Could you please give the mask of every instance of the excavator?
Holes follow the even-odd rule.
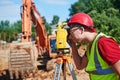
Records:
[[[23,0],[23,5],[21,6],[22,8],[21,16],[22,18],[22,42],[31,42],[31,38],[32,40],[31,35],[32,35],[31,26],[32,28],[31,22],[35,25],[36,35],[36,43],[38,51],[38,54],[41,55],[44,53],[50,53],[51,48],[50,47],[50,40],[55,39],[55,35],[49,35],[49,37],[46,31],[43,18],[41,16],[37,10],[35,5],[33,1],[31,0]],[[55,57],[51,55],[51,54],[47,54],[52,56],[49,57]]]
[[[24,78],[31,73],[33,73],[33,75],[37,72],[38,68],[36,67],[38,66],[40,62],[37,61],[40,59],[44,59],[43,63],[52,58],[55,58],[57,54],[56,53],[52,48],[50,47],[55,48],[56,35],[55,34],[51,35],[48,35],[46,30],[45,28],[44,21],[39,12],[38,12],[34,2],[32,1],[34,0],[22,0],[21,13],[22,25],[22,29],[21,42],[19,43],[11,43],[9,46],[9,47],[6,52],[9,53],[4,57],[7,58],[7,59],[5,63],[6,65],[5,70],[8,70],[10,77],[10,79],[15,79],[13,78],[19,79],[20,75],[23,79]],[[32,24],[35,26],[36,34],[36,41],[32,41]],[[0,71],[2,70],[1,68]]]

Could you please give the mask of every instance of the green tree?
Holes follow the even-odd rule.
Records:
[[[119,5],[120,1],[120,0],[110,0],[113,4],[116,9],[119,9],[120,12],[120,3]]]
[[[85,6],[85,2],[86,4],[87,0],[79,0],[70,6],[72,7],[69,9],[70,13],[69,15],[71,16],[76,13],[81,12],[83,12],[84,11],[86,7]]]
[[[59,17],[56,15],[54,15],[53,18],[51,25],[58,24],[59,20]]]
[[[12,24],[11,25],[12,28],[16,30],[16,32],[21,33],[22,31],[22,21],[20,20],[16,22],[15,22]]]
[[[46,20],[44,16],[43,18],[45,27],[47,31],[47,32],[49,36],[52,32],[50,25]]]
[[[71,5],[70,11],[70,15],[70,16],[77,12],[84,12],[89,14],[92,18],[94,22],[94,28],[95,26],[98,32],[102,32],[110,35],[116,38],[120,44],[120,37],[117,36],[120,36],[120,27],[119,29],[120,23],[119,24],[120,20],[120,15],[119,8],[118,8],[115,6],[113,5],[118,3],[116,3],[117,1],[118,0],[114,0],[114,4],[111,0],[89,0],[83,1],[85,0],[80,0],[74,4]],[[71,12],[71,11],[75,11],[73,12]],[[78,4],[80,5],[75,5]],[[77,9],[78,8],[80,9]]]
[[[7,20],[3,21],[0,21],[0,29],[2,29],[2,30],[10,27],[10,22]]]
[[[4,21],[1,21],[0,24],[0,39],[4,40],[8,42],[12,42],[10,41],[15,40],[17,39],[16,36],[17,32],[15,28],[13,28],[8,20]]]

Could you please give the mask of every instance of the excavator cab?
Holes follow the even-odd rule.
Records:
[[[50,45],[51,49],[51,53],[55,53],[56,51],[56,47],[55,42],[56,44],[56,39],[50,39],[50,43],[51,47]]]
[[[55,34],[53,35],[49,35],[49,57],[52,58],[56,58],[57,54],[56,41],[56,35]]]

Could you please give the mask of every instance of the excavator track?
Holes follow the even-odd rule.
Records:
[[[20,79],[19,78],[20,75],[23,79],[24,78],[31,73],[35,74],[34,73],[36,72],[37,68],[37,67],[35,62],[37,61],[35,61],[37,57],[35,57],[36,52],[35,54],[35,48],[34,44],[33,44],[29,42],[25,43],[21,43],[13,44],[10,45],[10,50],[9,59],[8,59],[9,61],[8,65],[9,63],[9,69],[10,79],[14,79],[14,75],[16,79]]]

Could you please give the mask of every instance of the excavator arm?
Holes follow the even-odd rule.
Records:
[[[31,19],[30,21],[31,17],[30,13],[31,9],[30,11],[31,5],[31,0],[22,0],[21,12],[22,24],[22,42],[30,42],[31,40]]]
[[[31,33],[32,35],[31,28],[31,22],[35,25],[36,33],[37,34],[36,37],[37,46],[39,53],[48,52],[49,52],[48,41],[48,36],[45,28],[43,19],[37,10],[35,5],[33,1],[31,0],[23,0],[23,4],[22,8],[23,6],[22,10],[23,8],[22,13],[22,31],[23,35],[22,38],[22,42],[27,42],[31,41]]]

